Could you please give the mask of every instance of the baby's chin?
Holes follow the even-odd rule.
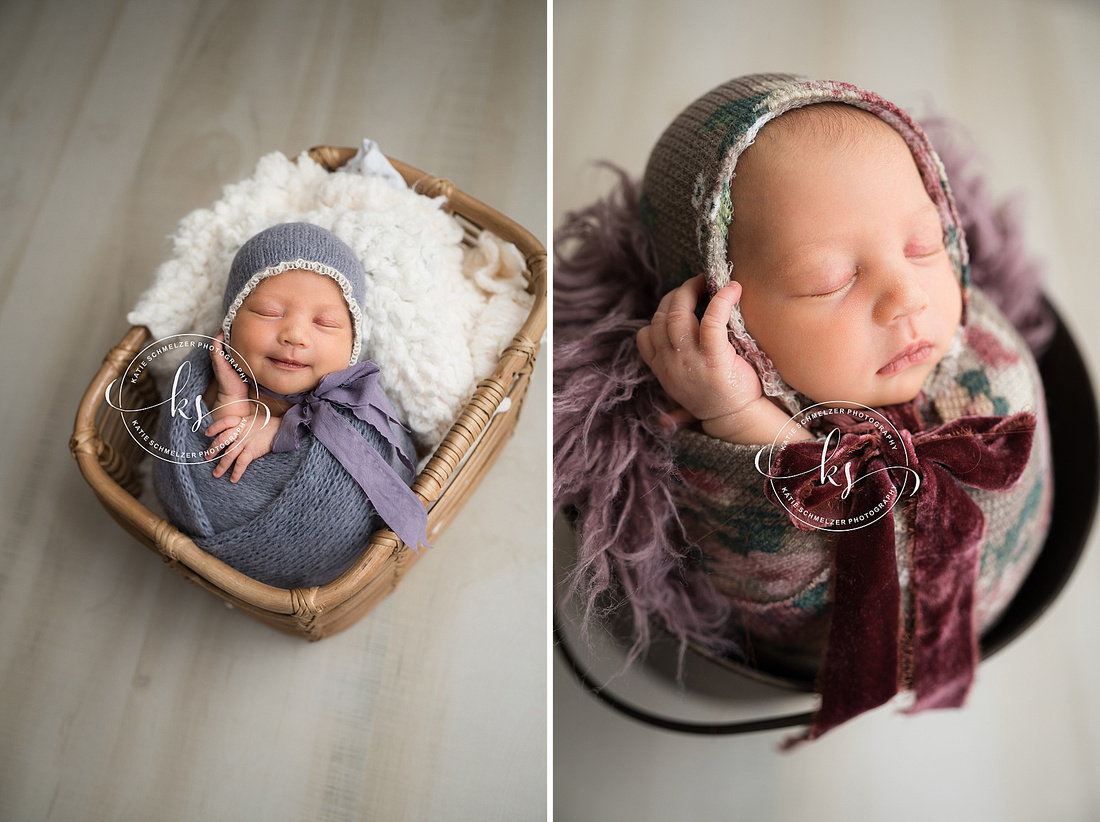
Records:
[[[289,377],[285,375],[275,375],[263,383],[263,387],[276,393],[287,395],[304,393],[316,389],[319,384],[319,379],[305,378],[305,374],[298,378]]]
[[[936,370],[944,355],[940,354],[925,362],[912,367],[901,373],[885,377],[877,375],[879,384],[876,392],[882,396],[880,401],[866,404],[874,406],[896,405],[911,402],[919,396],[929,378]]]

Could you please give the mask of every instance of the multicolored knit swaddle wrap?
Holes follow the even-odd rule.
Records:
[[[643,182],[640,213],[653,239],[660,270],[668,289],[702,272],[712,295],[731,279],[726,249],[733,210],[730,188],[739,156],[771,120],[794,108],[821,103],[848,103],[880,117],[904,138],[943,226],[945,244],[967,305],[960,344],[932,372],[917,399],[894,413],[916,465],[923,459],[924,493],[898,503],[876,528],[839,535],[794,521],[774,497],[755,462],[758,446],[731,445],[686,429],[678,437],[681,482],[673,486],[677,509],[695,557],[731,605],[730,634],[753,665],[816,676],[823,701],[811,738],[910,687],[917,693],[917,708],[959,706],[964,701],[978,660],[977,639],[1005,608],[1042,546],[1050,507],[1049,442],[1039,374],[1025,343],[982,294],[969,289],[967,248],[944,169],[923,131],[900,109],[876,95],[843,83],[812,81],[785,75],[743,77],[715,89],[688,107],[665,132],[652,153]],[[791,389],[746,329],[736,308],[729,323],[731,341],[756,370],[766,394],[795,414],[812,402]],[[975,468],[974,459],[999,460],[1000,477]],[[818,490],[805,485],[800,491],[808,501]],[[972,450],[952,450],[967,436]],[[844,441],[858,451],[858,440]]]
[[[977,641],[1007,607],[1043,546],[1052,502],[1048,428],[1038,372],[1027,347],[981,291],[973,290],[963,348],[948,369],[935,372],[916,402],[882,410],[901,422],[903,412],[909,417],[907,433],[915,440],[948,424],[982,437],[976,421],[988,427],[1019,423],[1029,447],[1011,464],[1003,457],[964,453],[961,467],[952,464],[952,481],[979,508],[982,517],[948,508],[924,486],[911,498],[903,496],[888,517],[893,544],[884,547],[871,527],[845,534],[801,528],[774,499],[755,462],[759,446],[729,444],[686,429],[679,433],[679,482],[673,485],[674,499],[695,556],[730,605],[729,635],[745,650],[748,663],[761,669],[798,678],[819,678],[819,689],[828,697],[819,676],[838,672],[822,669],[830,648],[838,649],[835,627],[838,587],[868,585],[881,580],[872,570],[877,563],[897,574],[897,593],[861,604],[879,608],[874,619],[860,618],[843,643],[858,639],[865,645],[845,650],[863,669],[889,667],[889,691],[878,681],[877,701],[860,703],[865,710],[908,687],[921,691],[920,669],[913,666],[913,637],[937,626],[945,633],[970,631],[957,642],[971,670],[957,679],[963,686],[944,707],[961,704],[977,661]],[[966,605],[921,624],[919,610],[920,583],[943,590],[944,576],[922,578],[913,565],[921,529],[951,533],[976,532],[978,539],[966,557],[949,559],[962,567],[947,596]],[[989,468],[982,459],[1000,459],[995,469],[1010,484],[1000,488],[978,487],[968,469]],[[884,625],[892,625],[893,645],[887,648],[869,640]],[[853,577],[838,579],[838,563],[843,542]],[[821,462],[821,443],[814,441],[812,459]],[[819,721],[815,735],[840,722]],[[849,670],[846,681],[856,681],[857,673]],[[794,473],[788,468],[774,468],[773,473]],[[950,548],[964,549],[960,538]],[[853,542],[858,552],[851,566]]]

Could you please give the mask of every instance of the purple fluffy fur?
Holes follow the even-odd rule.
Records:
[[[636,186],[618,169],[619,184],[610,197],[568,215],[555,237],[554,304],[554,493],[556,509],[573,506],[578,547],[577,565],[569,581],[566,597],[582,597],[584,628],[593,617],[604,618],[625,599],[632,611],[635,641],[629,658],[643,652],[651,640],[651,618],[683,642],[690,639],[724,647],[721,632],[729,610],[703,574],[693,567],[668,482],[676,467],[671,431],[660,421],[669,401],[638,352],[634,336],[654,312],[661,296],[661,282],[647,235],[641,223]]]

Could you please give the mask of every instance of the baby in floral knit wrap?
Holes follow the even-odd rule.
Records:
[[[686,545],[680,575],[698,596],[722,599],[722,639],[740,661],[773,673],[815,680],[823,701],[808,738],[911,689],[915,710],[962,705],[978,662],[978,637],[1003,611],[1043,545],[1051,498],[1048,436],[1038,371],[1026,343],[983,293],[970,286],[966,241],[942,164],[921,130],[905,113],[878,96],[846,84],[771,75],[740,78],[717,88],[685,110],[658,141],[647,168],[638,205],[666,294],[636,332],[637,351],[667,397],[658,419],[674,445],[676,481],[666,483]]]

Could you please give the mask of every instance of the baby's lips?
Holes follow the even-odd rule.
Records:
[[[878,371],[879,374],[888,375],[902,371],[912,365],[925,361],[932,355],[934,347],[931,342],[922,338],[908,345]]]

